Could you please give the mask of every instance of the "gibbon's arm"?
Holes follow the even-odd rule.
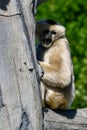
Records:
[[[57,53],[53,54],[51,59],[51,62],[48,63],[44,61],[43,62],[39,61],[39,63],[43,69],[44,70],[44,74],[42,78],[42,82],[46,85],[48,85],[50,87],[58,87],[63,88],[70,84],[71,82],[72,68],[70,55],[68,51],[66,49],[64,53],[64,50],[62,55],[61,55]],[[61,58],[58,57],[61,56]]]

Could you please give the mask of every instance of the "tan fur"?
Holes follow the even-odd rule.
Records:
[[[47,95],[45,101],[46,106],[47,106],[52,109],[57,109],[58,108],[62,109],[66,109],[68,105],[68,102],[65,96],[63,96],[65,95],[60,92],[55,91],[51,90],[49,90],[51,91],[47,90]]]
[[[44,71],[44,75],[41,80],[41,88],[44,88],[40,91],[42,91],[42,96],[43,104],[44,108],[46,106],[52,109],[59,109],[57,108],[63,109],[67,108],[71,105],[74,95],[74,83],[73,74],[73,70],[72,66],[70,53],[67,39],[65,37],[65,29],[63,26],[57,25],[51,25],[48,23],[44,21],[40,21],[42,22],[38,22],[36,28],[36,35],[38,36],[39,40],[41,40],[41,36],[39,35],[43,34],[44,29],[49,29],[50,31],[54,30],[57,32],[55,36],[53,37],[51,37],[52,43],[46,45],[46,43],[39,43],[42,44],[42,48],[46,47],[46,49],[44,53],[42,50],[41,54],[44,54],[40,62],[39,60],[39,63],[43,69]]]

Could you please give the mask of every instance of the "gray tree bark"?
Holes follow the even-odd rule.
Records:
[[[85,109],[81,109],[71,110],[73,109],[69,110],[58,110],[54,111],[50,110],[45,110],[44,115],[44,124],[45,130],[87,130],[87,108],[83,108]]]
[[[38,68],[35,55],[35,24],[33,14],[32,12],[33,4],[31,0],[0,0],[0,130],[42,130],[43,128],[43,123],[42,110],[40,98],[39,87],[39,82]]]

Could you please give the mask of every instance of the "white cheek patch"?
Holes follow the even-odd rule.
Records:
[[[55,32],[57,33],[58,39],[60,36],[64,36],[65,34],[65,27],[60,25],[54,25],[50,27],[50,30],[55,30]],[[55,34],[55,36],[56,36],[56,35]]]

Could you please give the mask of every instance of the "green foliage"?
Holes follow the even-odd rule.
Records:
[[[61,23],[62,24],[66,27],[66,35],[69,41],[71,50],[72,58],[74,66],[75,82],[76,94],[75,99],[73,103],[72,108],[80,108],[87,107],[87,71],[87,35],[87,1],[85,0],[84,1],[80,0],[75,0],[77,1],[71,0],[47,0],[49,1],[39,6],[37,12],[36,20],[43,19],[49,19],[47,18],[53,19]]]

